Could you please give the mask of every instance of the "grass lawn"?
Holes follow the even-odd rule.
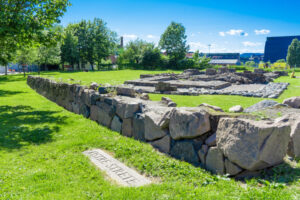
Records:
[[[90,120],[67,111],[41,96],[27,86],[25,79],[21,75],[0,77],[0,199],[119,199],[260,199],[300,199],[300,162],[280,165],[273,170],[274,175],[265,179],[253,179],[244,183],[223,177],[212,175],[204,170],[161,154],[156,151],[149,145],[120,135]],[[136,188],[128,188],[120,187],[111,183],[106,178],[103,173],[96,169],[81,152],[92,148],[102,148],[112,153],[117,158],[128,165],[135,168],[146,176],[155,177],[157,184]],[[129,73],[123,70],[120,74],[114,72],[109,76],[110,72],[100,73],[90,73],[84,78],[87,80],[94,77],[98,77],[95,81],[108,80],[113,83],[114,79],[136,78],[139,72]]]
[[[154,71],[132,70],[124,70],[120,71],[116,71],[94,72],[67,72],[63,73],[57,72],[47,72],[43,73],[43,76],[58,80],[67,81],[72,78],[75,82],[80,80],[82,85],[88,85],[92,82],[103,83],[107,83],[115,85],[124,83],[124,81],[138,79],[141,74],[150,74],[172,72],[176,73],[180,73],[180,71]],[[206,103],[220,107],[226,111],[228,111],[230,107],[237,105],[241,105],[245,108],[250,106],[263,100],[265,98],[244,97],[240,96],[220,95],[211,95],[191,96],[169,95],[151,94],[150,98],[155,101],[159,101],[162,96],[168,96],[181,107],[185,106],[188,107],[194,107],[199,105],[202,103]],[[286,82],[291,83],[289,87],[276,101],[281,103],[285,99],[294,96],[300,96],[300,79],[292,79],[289,77],[281,77],[275,81],[278,82]],[[300,71],[295,75],[300,77]]]

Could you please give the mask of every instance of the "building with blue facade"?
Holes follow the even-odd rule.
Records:
[[[264,62],[269,62],[273,63],[281,59],[286,59],[289,45],[291,44],[292,40],[296,38],[299,40],[300,40],[300,36],[286,36],[282,37],[267,37],[267,40],[265,46]]]

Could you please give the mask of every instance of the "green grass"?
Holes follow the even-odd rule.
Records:
[[[179,161],[157,152],[149,145],[120,135],[85,118],[67,111],[61,107],[41,96],[27,86],[24,78],[20,75],[0,77],[0,199],[116,199],[257,199],[300,199],[300,163],[286,163],[274,169],[274,174],[266,179],[254,179],[247,181],[247,184],[223,177],[212,175],[208,172],[184,162]],[[136,188],[126,188],[110,183],[102,172],[96,169],[81,152],[93,148],[102,148],[114,154],[116,158],[144,174],[157,180],[157,184]]]
[[[123,70],[119,71],[92,72],[74,72],[70,73],[50,72],[43,73],[44,78],[45,77],[68,82],[69,79],[74,79],[72,82],[81,81],[80,83],[84,85],[88,85],[92,82],[107,83],[115,85],[124,83],[124,81],[138,79],[141,74],[145,74],[162,73],[171,72],[178,73],[181,71],[154,71],[132,70]],[[181,107],[185,106],[188,107],[194,107],[200,105],[201,103],[205,103],[213,105],[218,106],[227,111],[233,106],[237,105],[241,105],[245,108],[250,106],[263,100],[265,98],[244,97],[240,96],[220,95],[209,95],[191,96],[169,95],[151,94],[150,98],[155,101],[160,101],[161,97],[165,96],[169,97]],[[292,79],[289,77],[281,77],[274,82],[287,82],[291,84],[285,92],[277,99],[274,99],[281,103],[284,99],[295,96],[300,96],[300,79]],[[300,71],[295,75],[300,77]]]

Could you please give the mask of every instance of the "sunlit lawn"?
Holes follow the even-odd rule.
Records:
[[[195,167],[187,163],[176,160],[157,152],[149,145],[120,135],[101,126],[90,120],[69,112],[41,96],[27,86],[24,77],[18,76],[0,77],[0,199],[119,199],[229,199],[300,199],[300,193],[300,163],[296,164],[297,169],[288,164],[284,164],[274,169],[274,175],[266,179],[253,179],[245,183],[213,175],[200,168]],[[103,173],[96,169],[82,153],[85,149],[101,148],[113,153],[115,157],[149,177],[155,177],[156,184],[138,188],[128,188],[120,187],[110,182]],[[107,73],[95,73],[94,77],[98,77],[95,81],[108,80]],[[131,75],[127,75],[110,76],[116,80],[127,77],[134,78],[139,74]],[[113,75],[119,75],[115,71]]]
[[[67,81],[73,79],[75,82],[81,80],[80,84],[88,85],[92,82],[103,83],[107,83],[115,85],[124,83],[124,81],[129,80],[134,80],[139,78],[140,74],[150,74],[172,72],[176,73],[180,73],[180,71],[155,71],[133,70],[122,70],[120,71],[91,72],[74,72],[70,73],[66,72],[65,73],[55,72],[47,72],[42,75],[49,78],[53,78],[57,80]],[[181,107],[183,106],[192,107],[200,105],[202,103],[207,103],[213,105],[218,106],[222,108],[226,111],[231,107],[236,105],[240,105],[245,108],[250,106],[260,101],[265,100],[263,98],[245,97],[240,96],[220,95],[209,95],[191,96],[171,95],[167,95],[151,94],[150,96],[152,100],[159,101],[162,96],[168,96],[174,101]],[[282,77],[278,79],[277,78],[276,82],[287,82],[291,84],[286,91],[277,99],[274,99],[281,103],[285,99],[294,96],[300,96],[300,79],[292,79],[289,77]],[[295,75],[300,76],[300,71]]]

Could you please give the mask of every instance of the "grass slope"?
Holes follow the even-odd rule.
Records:
[[[260,199],[300,199],[300,184],[299,179],[300,162],[294,170],[289,164],[284,164],[274,169],[275,174],[267,180],[259,179],[252,179],[245,184],[223,177],[212,175],[201,168],[197,168],[187,163],[170,158],[157,152],[149,145],[122,136],[83,117],[67,111],[41,96],[27,86],[24,78],[20,75],[5,77],[0,77],[0,199],[119,199]],[[82,153],[85,149],[102,148],[114,154],[116,158],[130,166],[135,168],[148,176],[160,179],[160,183],[138,188],[128,188],[120,187],[109,182],[105,177],[103,173],[96,169]]]

